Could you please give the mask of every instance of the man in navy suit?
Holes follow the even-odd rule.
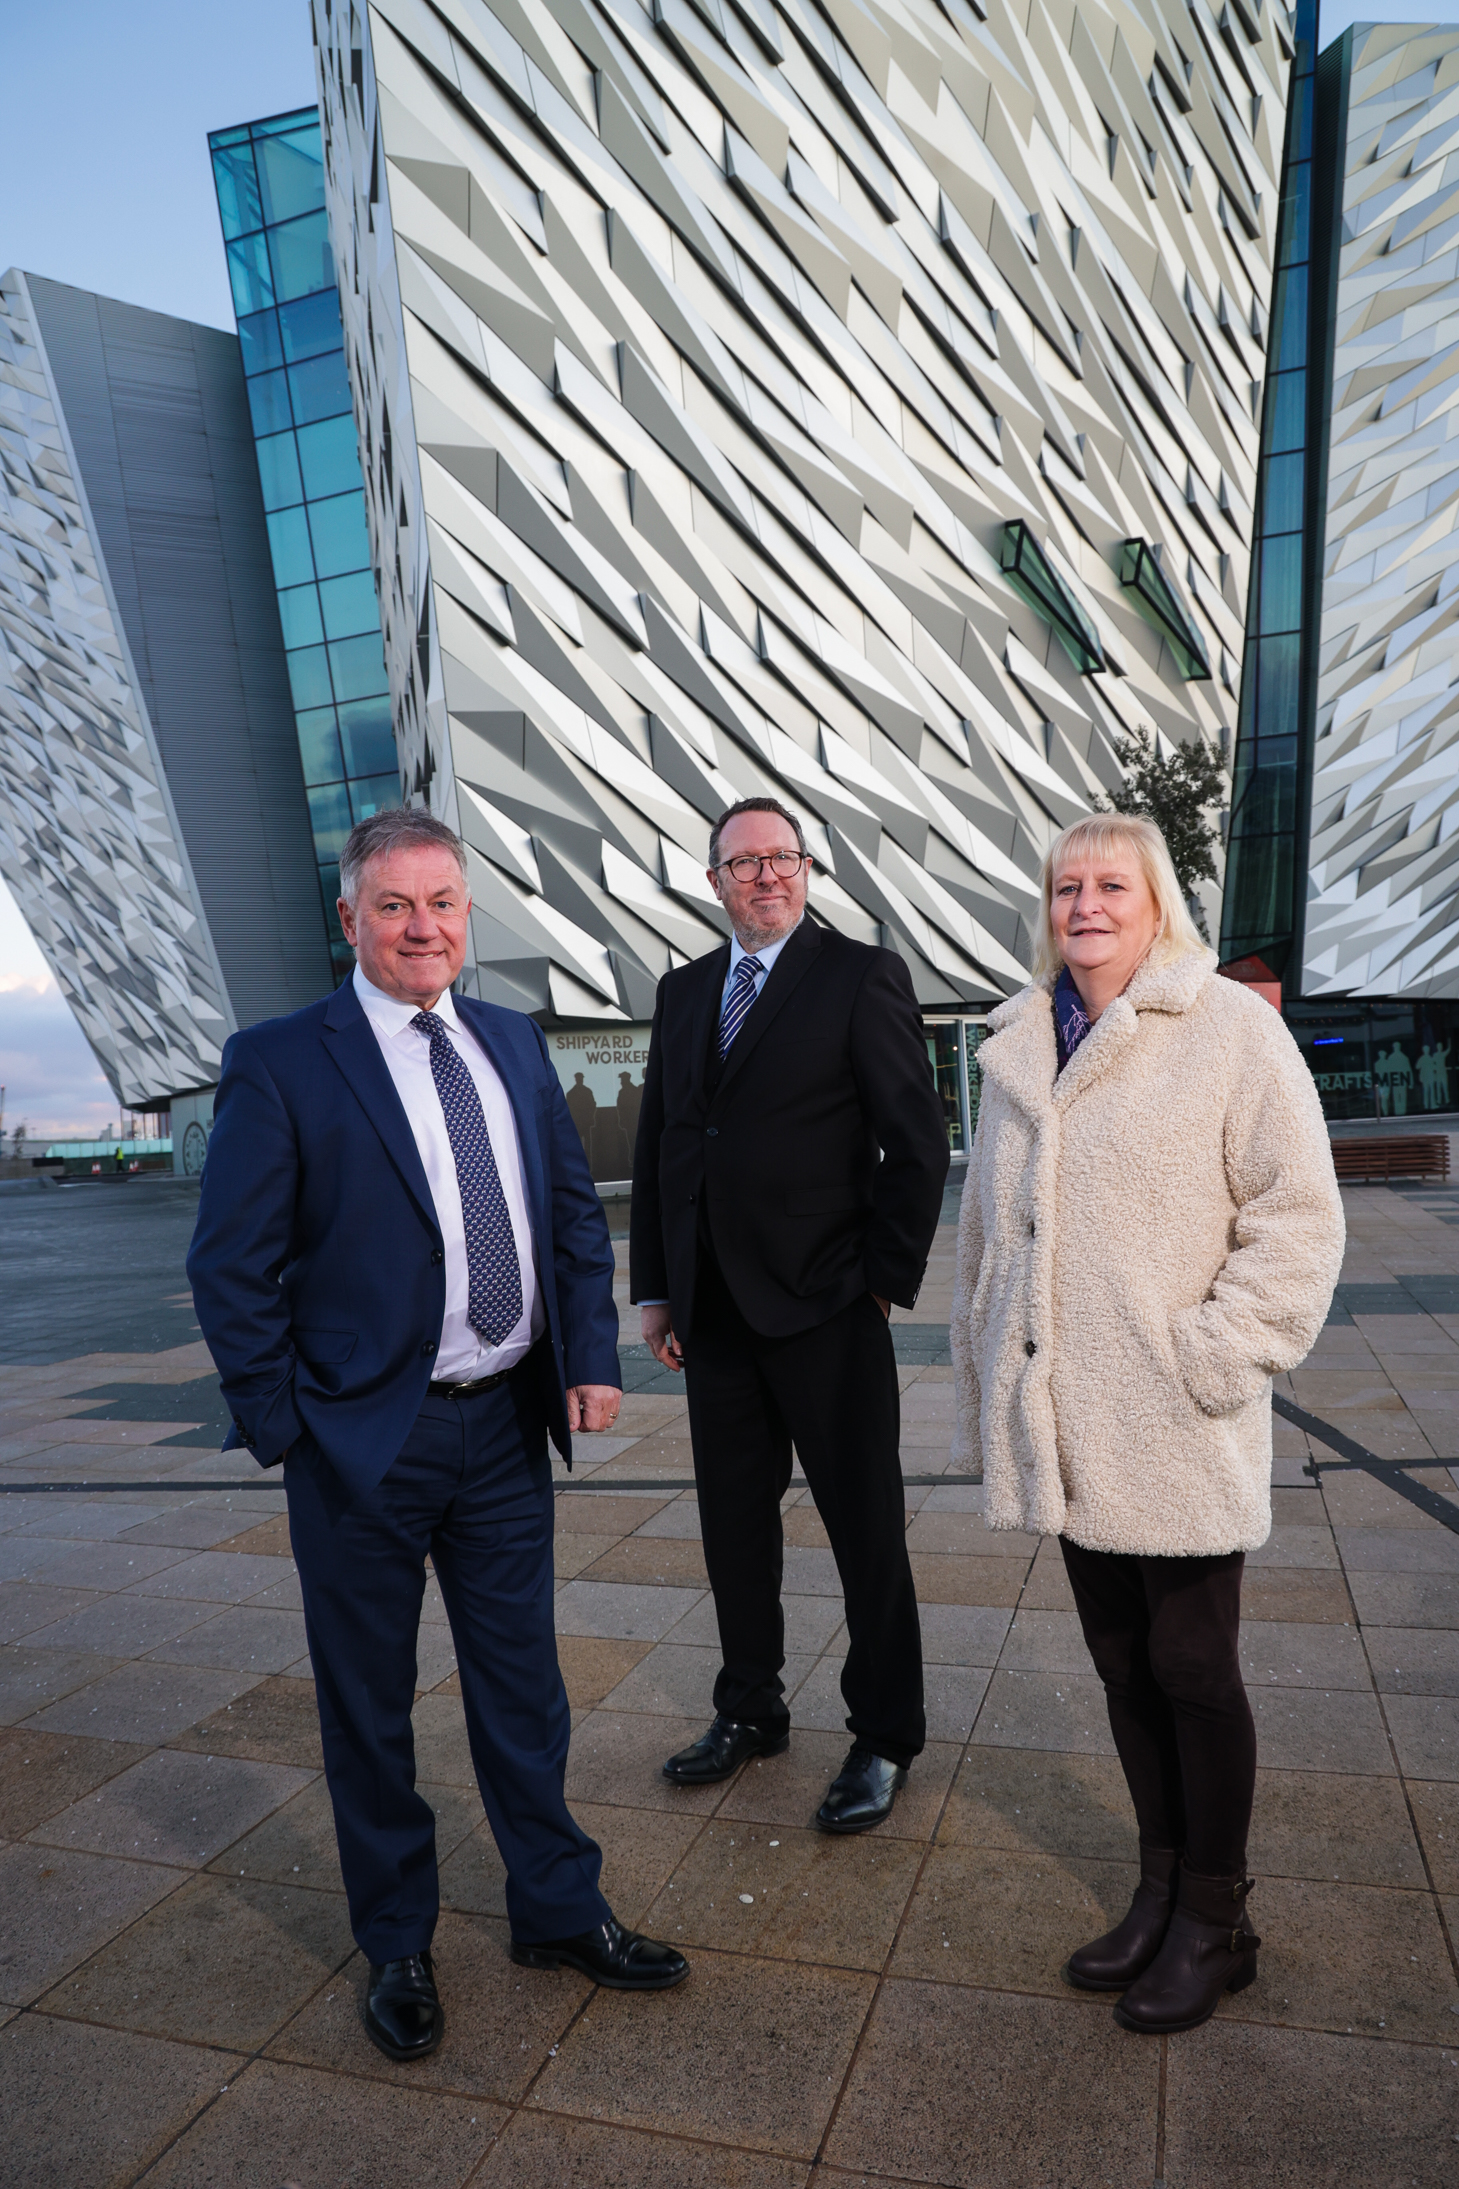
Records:
[[[600,1851],[571,1818],[563,1794],[570,1721],[553,1629],[553,1494],[547,1436],[571,1464],[571,1433],[611,1428],[621,1401],[612,1251],[601,1206],[538,1025],[523,1015],[449,993],[465,959],[470,906],[461,841],[429,813],[396,808],[358,824],[341,855],[340,921],[358,959],[354,976],[326,1001],[235,1035],[226,1046],[189,1268],[198,1315],[235,1420],[228,1442],[283,1470],[353,1935],[370,1963],[366,2031],[388,2056],[408,2061],[434,2050],[445,2028],[430,1952],[438,1905],[434,1815],[416,1790],[411,1715],[427,1554],[450,1617],[471,1750],[488,1819],[506,1867],[513,1961],[536,1968],[567,1964],[616,1989],[663,1989],[688,1973],[681,1954],[619,1927],[599,1889]]]

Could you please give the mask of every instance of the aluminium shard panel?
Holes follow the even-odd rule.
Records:
[[[717,944],[723,921],[703,878],[710,819],[736,797],[770,792],[803,815],[817,862],[812,907],[843,931],[899,949],[927,1008],[994,1002],[1026,979],[1040,858],[1053,835],[1119,782],[1114,743],[1134,731],[1225,745],[1234,726],[1291,30],[1285,8],[1214,10],[1206,0],[1015,6],[1001,0],[382,0],[313,0],[328,193],[404,780],[470,843],[480,992],[562,1018],[642,1017],[664,970]],[[998,567],[1004,526],[1021,523],[1097,632],[1103,668],[1084,676]],[[1218,673],[1190,684],[1118,581],[1128,538],[1152,542]]]
[[[1459,417],[1459,29],[1378,24],[1350,32],[1347,137],[1338,149],[1341,233],[1335,316],[1321,638],[1301,993],[1459,997]]]
[[[56,396],[26,278],[13,270],[0,278],[0,868],[120,1103],[136,1108],[217,1080],[222,1042],[235,1025],[129,646]]]

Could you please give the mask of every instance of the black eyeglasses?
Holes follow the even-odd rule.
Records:
[[[790,879],[800,872],[802,866],[810,863],[810,854],[798,852],[778,851],[768,855],[741,855],[721,863],[717,871],[728,871],[737,882],[744,884],[758,881],[763,868],[768,866],[779,879]]]

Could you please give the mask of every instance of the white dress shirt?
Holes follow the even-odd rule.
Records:
[[[433,1007],[477,1087],[517,1247],[523,1308],[520,1320],[502,1343],[489,1346],[468,1321],[469,1273],[458,1175],[430,1062],[429,1035],[411,1025],[419,1006],[397,1001],[373,985],[357,966],[353,976],[354,989],[376,1038],[411,1127],[433,1201],[444,1252],[445,1313],[432,1372],[433,1381],[471,1381],[507,1370],[525,1355],[545,1327],[515,1114],[499,1074],[455,1011],[449,990]]]

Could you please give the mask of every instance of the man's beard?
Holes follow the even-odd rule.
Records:
[[[766,926],[761,918],[742,916],[734,925],[735,934],[743,949],[750,954],[786,938],[802,916],[804,907],[798,912],[787,905],[784,922]]]

